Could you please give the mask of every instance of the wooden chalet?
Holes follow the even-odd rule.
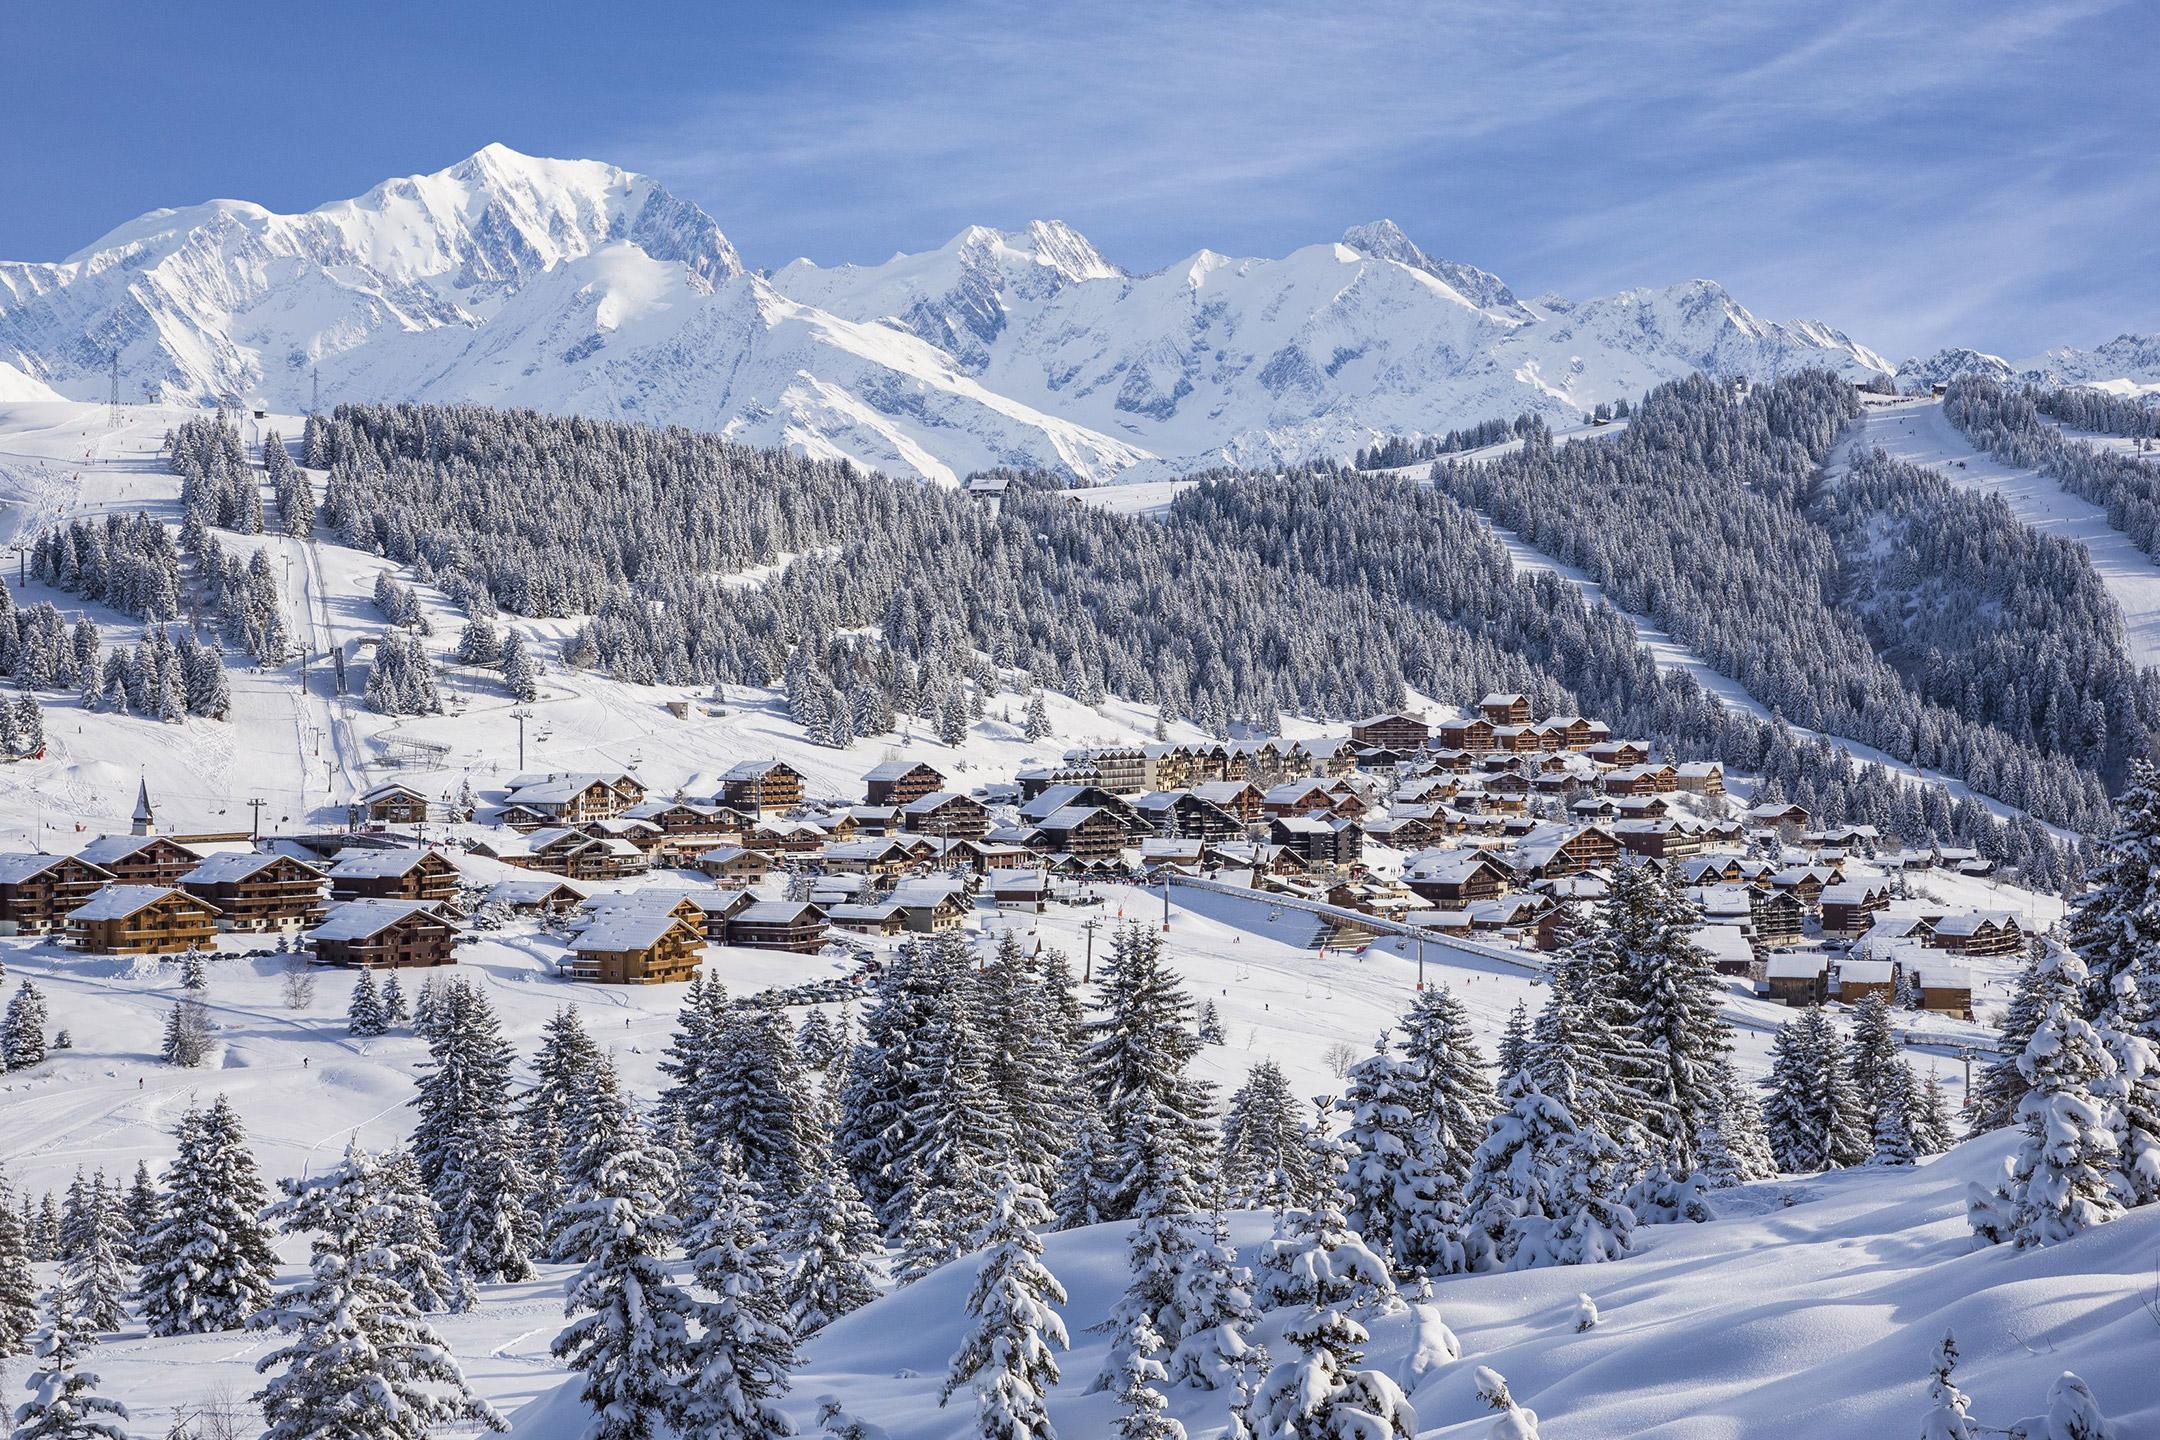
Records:
[[[739,846],[722,846],[700,853],[695,864],[699,870],[720,883],[738,886],[748,886],[761,881],[771,874],[774,867],[771,856],[762,851]]]
[[[1346,817],[1328,818],[1305,813],[1277,817],[1270,824],[1270,841],[1295,853],[1310,866],[1357,865],[1362,859],[1364,828],[1360,821]]]
[[[366,823],[377,825],[398,824],[420,824],[428,821],[430,810],[429,801],[423,793],[400,781],[389,781],[377,785],[362,793],[354,803]]]
[[[1128,831],[1106,808],[1088,806],[1068,806],[1042,818],[1034,827],[1034,847],[1048,852],[1069,854],[1084,860],[1115,859],[1127,845]]]
[[[2022,952],[2026,944],[2026,937],[2015,914],[2007,911],[1984,911],[1931,916],[1932,929],[1926,943],[1932,948],[1975,958],[2012,956]]]
[[[865,777],[865,804],[872,806],[901,808],[945,788],[945,775],[926,762],[901,759],[885,762],[873,768]]]
[[[1532,720],[1532,706],[1528,695],[1492,693],[1481,698],[1477,706],[1479,716],[1495,725],[1528,726]]]
[[[371,898],[346,901],[333,905],[305,940],[316,964],[350,968],[426,968],[454,963],[453,940],[456,928],[427,901]]]
[[[561,972],[570,979],[609,984],[651,984],[685,982],[695,976],[707,938],[702,916],[694,920],[674,909],[618,909],[602,914],[573,938]]]
[[[722,803],[750,816],[769,810],[786,810],[801,805],[804,797],[804,776],[793,767],[778,759],[756,759],[738,763],[722,776]]]
[[[0,933],[20,935],[43,934],[63,926],[67,915],[87,901],[100,888],[115,881],[113,874],[77,856],[34,853],[0,854]]]
[[[1879,882],[1863,881],[1847,881],[1824,886],[1818,896],[1824,938],[1856,939],[1874,926],[1877,916],[1887,910],[1890,898],[1889,888]]]
[[[210,856],[181,878],[181,887],[194,897],[213,906],[220,914],[220,925],[228,930],[260,932],[306,928],[319,922],[325,912],[326,872],[284,854],[223,853]]]
[[[1797,1008],[1823,1004],[1828,1000],[1828,958],[1818,952],[1801,951],[1769,956],[1764,963],[1763,996],[1769,1000]]]
[[[643,786],[629,775],[592,772],[564,772],[513,777],[500,814],[502,823],[524,830],[548,825],[573,826],[592,820],[620,814],[643,799]]]
[[[487,891],[483,901],[486,906],[502,908],[513,913],[559,917],[576,911],[585,899],[584,894],[566,881],[547,877],[528,879],[509,879],[498,882]]]
[[[991,829],[989,811],[982,803],[967,795],[945,791],[936,791],[916,799],[902,808],[901,821],[906,830],[952,840],[981,840]]]
[[[726,927],[727,944],[738,947],[781,950],[802,953],[815,953],[826,943],[827,921],[822,907],[804,901],[759,901],[744,907],[728,919]]]
[[[1494,723],[1482,717],[1474,717],[1469,719],[1442,722],[1438,734],[1442,749],[1471,755],[1494,750]]]
[[[1416,856],[1404,870],[1403,881],[1413,892],[1441,908],[1461,908],[1476,900],[1495,899],[1512,884],[1513,873],[1492,858],[1475,851],[1443,851],[1430,857]]]
[[[161,885],[117,883],[101,887],[65,916],[68,943],[79,950],[103,954],[172,954],[213,946],[219,918],[215,907],[179,889]]]
[[[332,900],[381,899],[439,903],[455,896],[461,877],[454,865],[437,850],[401,847],[390,849],[349,849],[336,856],[328,873]]]
[[[167,837],[152,835],[112,836],[95,839],[77,852],[78,858],[112,875],[118,883],[175,887],[182,876],[201,862],[203,856]]]
[[[1403,712],[1381,712],[1353,723],[1350,728],[1350,738],[1354,745],[1411,753],[1425,749],[1432,732],[1430,725],[1421,718]]]

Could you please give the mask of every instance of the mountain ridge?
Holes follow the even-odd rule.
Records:
[[[1893,371],[1880,355],[1824,323],[1763,321],[1712,280],[1633,289],[1594,299],[1523,301],[1497,274],[1426,253],[1393,221],[1378,220],[1278,258],[1195,254],[1145,275],[1117,266],[1072,226],[1046,219],[1009,232],[971,225],[941,247],[869,265],[820,266],[800,258],[770,272],[749,269],[714,217],[652,179],[599,161],[540,159],[493,144],[438,172],[387,179],[361,195],[288,216],[236,199],[146,212],[57,263],[0,262],[0,359],[36,385],[75,399],[104,399],[116,350],[125,397],[305,409],[319,369],[324,400],[480,401],[699,428],[946,483],[988,466],[1044,467],[1083,482],[1158,476],[1213,463],[1275,464],[1348,454],[1385,434],[1422,434],[1529,408],[1560,419],[1693,370],[1768,377],[1819,364],[1856,378]]]

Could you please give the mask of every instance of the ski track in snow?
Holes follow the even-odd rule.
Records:
[[[2126,654],[2139,667],[2160,664],[2160,566],[2108,523],[2105,510],[2064,490],[2056,480],[2042,473],[2009,465],[1980,451],[1949,421],[1941,401],[1929,400],[1868,408],[1832,458],[1833,472],[1841,470],[1855,445],[1875,446],[1895,458],[1931,468],[1961,488],[1999,495],[2019,518],[2038,533],[2074,540],[2085,547],[2098,574],[2123,614]],[[2087,443],[2106,438],[2076,435]]]

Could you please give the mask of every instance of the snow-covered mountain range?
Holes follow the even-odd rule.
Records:
[[[1964,374],[1981,374],[2000,380],[2055,386],[2089,386],[2128,395],[2160,393],[2160,335],[2125,334],[2091,349],[2058,346],[2019,362],[1963,347],[1946,348],[1928,357],[1909,359],[1897,369],[1899,384],[1944,382]]]
[[[1859,376],[1893,369],[1881,356],[1825,325],[1763,322],[1708,280],[1581,301],[1518,298],[1498,276],[1426,253],[1385,220],[1274,260],[1201,253],[1151,274],[1129,274],[1056,221],[1008,233],[972,227],[938,249],[869,266],[822,267],[801,259],[766,274],[748,270],[713,218],[650,180],[598,162],[537,159],[492,145],[443,172],[388,181],[360,197],[292,216],[229,200],[145,214],[58,263],[0,263],[0,398],[105,398],[116,350],[124,398],[306,409],[318,369],[323,400],[478,401],[692,426],[944,481],[990,465],[1041,466],[1087,480],[1152,476],[1213,462],[1262,463],[1348,453],[1384,433],[1422,434],[1530,407],[1563,417],[1691,370],[1770,377],[1812,363]]]

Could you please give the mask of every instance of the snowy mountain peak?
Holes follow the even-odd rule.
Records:
[[[805,259],[753,277],[711,216],[647,178],[598,161],[544,159],[492,144],[439,171],[387,180],[359,196],[288,216],[235,200],[150,212],[61,264],[0,264],[0,359],[31,385],[101,400],[111,353],[120,352],[123,395],[197,403],[234,398],[301,410],[319,370],[324,400],[478,401],[692,426],[943,482],[988,466],[1040,467],[1083,480],[1143,478],[1215,463],[1270,465],[1347,454],[1385,434],[1419,435],[1531,408],[1561,419],[1696,369],[1766,377],[1817,364],[1857,377],[1889,368],[1828,326],[1766,323],[1710,282],[1530,307],[1489,271],[1431,256],[1390,220],[1275,258],[1238,258],[1205,249],[1151,274],[1127,273],[1067,223],[1040,219],[1014,231],[971,226],[936,248],[869,265],[818,266]]]
[[[1393,220],[1384,219],[1348,228],[1340,243],[1359,254],[1400,263],[1437,278],[1481,308],[1503,312],[1524,320],[1534,318],[1502,280],[1486,271],[1469,265],[1428,256]]]

